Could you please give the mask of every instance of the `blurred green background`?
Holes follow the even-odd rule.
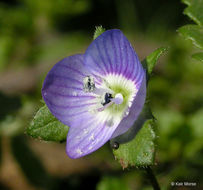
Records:
[[[161,46],[170,46],[169,52],[159,60],[149,84],[150,105],[157,120],[157,146],[155,172],[162,189],[203,189],[203,133],[203,64],[190,58],[191,53],[196,51],[190,42],[183,40],[176,31],[180,26],[193,22],[183,15],[183,11],[186,6],[177,0],[57,0],[0,0],[0,189],[24,190],[45,189],[55,190],[62,189],[76,190],[81,189],[114,190],[147,190],[152,189],[143,169],[131,169],[123,171],[118,163],[114,159],[109,143],[94,153],[81,159],[72,160],[67,157],[64,143],[41,142],[25,135],[25,130],[36,112],[42,104],[40,92],[43,80],[47,73],[56,62],[67,56],[85,51],[92,39],[95,26],[102,25],[105,29],[120,28],[131,42],[141,60],[157,48]],[[197,187],[171,187],[171,181],[197,182]]]

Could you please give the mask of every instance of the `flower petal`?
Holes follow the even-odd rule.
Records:
[[[93,41],[87,49],[84,55],[84,63],[86,67],[90,70],[93,75],[98,76],[104,76],[110,74],[116,74],[120,75],[121,74],[127,78],[128,79],[132,79],[130,80],[135,81],[140,80],[142,67],[139,61],[138,57],[135,52],[131,45],[127,39],[120,30],[116,29],[112,29],[114,30],[108,30],[100,35],[100,36]]]
[[[134,122],[135,122],[142,110],[145,102],[146,94],[146,75],[144,72],[142,82],[138,92],[137,93],[135,99],[134,99],[128,115],[127,117],[123,118],[123,120],[122,120],[113,134],[111,138],[114,138],[124,133],[131,127],[132,127]]]
[[[87,93],[83,93],[83,79],[88,73],[84,66],[83,61],[83,55],[77,55],[68,57],[62,60],[55,65],[48,74],[44,82],[42,90],[42,95],[45,102],[48,107],[53,115],[63,123],[67,125],[72,127],[72,123],[74,123],[78,115],[86,113],[90,107],[95,105],[97,101],[96,101],[95,97]]]
[[[67,136],[66,151],[69,157],[74,159],[77,158],[81,157],[90,153],[96,150],[102,146],[110,139],[118,124],[119,123],[115,123],[113,126],[109,127],[106,124],[106,118],[102,118],[97,115],[94,116],[89,114],[90,115],[86,114],[85,116],[80,116],[77,121],[77,126],[79,127],[71,127]]]

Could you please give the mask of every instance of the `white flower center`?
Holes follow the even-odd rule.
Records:
[[[83,81],[84,85],[84,91],[88,93],[90,93],[94,96],[95,96],[97,102],[96,106],[91,106],[89,111],[94,114],[100,119],[106,122],[107,125],[110,126],[114,125],[116,122],[120,122],[121,121],[123,117],[125,117],[129,114],[129,110],[132,104],[134,98],[137,92],[138,91],[134,82],[128,79],[121,75],[115,75],[112,74],[105,76],[105,79],[102,79],[102,84],[101,81],[95,84],[96,78],[94,78],[90,76],[85,77]]]

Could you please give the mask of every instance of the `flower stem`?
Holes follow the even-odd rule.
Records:
[[[154,190],[160,190],[160,187],[156,178],[150,166],[147,166],[145,169],[146,172],[150,181],[152,186]]]

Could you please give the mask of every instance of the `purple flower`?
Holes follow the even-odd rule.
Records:
[[[125,133],[133,124],[142,110],[145,101],[146,93],[146,81],[145,72],[133,48],[127,39],[120,30],[114,29],[103,33],[91,43],[84,54],[79,54],[67,57],[56,64],[48,74],[44,82],[42,90],[42,95],[45,102],[53,115],[64,124],[70,127],[67,137],[66,151],[69,157],[74,158],[78,158],[88,154],[96,150],[106,143],[110,139]]]

